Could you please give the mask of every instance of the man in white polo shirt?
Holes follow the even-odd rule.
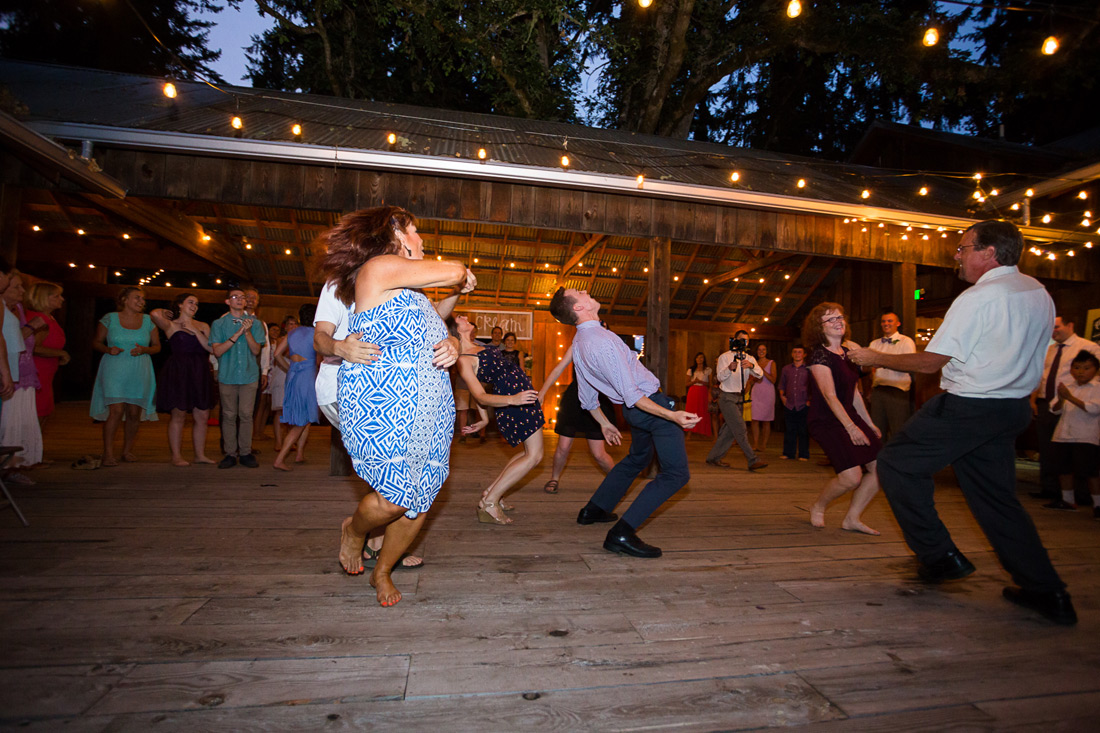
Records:
[[[1001,562],[1019,587],[1004,587],[1003,596],[1013,603],[1030,608],[1056,623],[1070,626],[1078,620],[1068,592],[1053,566],[1030,517],[1016,497],[1015,439],[1031,422],[1029,396],[1040,375],[1054,315],[1053,301],[1040,282],[1020,273],[1016,265],[1024,248],[1022,234],[1011,222],[984,221],[965,231],[956,253],[960,278],[973,284],[953,302],[943,322],[923,353],[886,355],[866,348],[849,351],[848,358],[856,364],[931,374],[942,369],[941,386],[945,391],[927,402],[879,454],[877,469],[881,484],[907,542],[920,561],[919,576],[928,583],[964,578],[976,569],[955,546],[934,505],[934,474],[951,464],[967,503]]]
[[[873,370],[870,414],[872,421],[881,431],[883,444],[894,434],[899,431],[911,414],[910,393],[913,378],[907,373],[880,367]],[[881,315],[880,324],[883,336],[869,343],[868,348],[884,354],[912,354],[916,352],[914,340],[898,331],[901,323],[897,314],[890,309]]]

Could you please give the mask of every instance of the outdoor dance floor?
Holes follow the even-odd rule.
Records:
[[[914,562],[881,495],[864,516],[883,536],[870,538],[838,529],[846,501],[830,509],[827,530],[812,530],[806,510],[830,472],[815,462],[778,461],[779,436],[772,437],[766,470],[750,475],[739,455],[729,455],[736,471],[704,466],[705,442],[688,443],[693,473],[689,487],[640,530],[642,538],[665,549],[662,559],[644,560],[610,554],[600,548],[607,525],[580,527],[574,519],[601,475],[580,444],[556,496],[543,493],[555,440],[551,433],[542,467],[513,496],[515,525],[506,528],[476,523],[475,500],[513,451],[497,441],[454,446],[451,475],[416,547],[427,561],[423,570],[394,574],[405,599],[394,608],[380,609],[365,576],[346,577],[336,564],[339,527],[362,489],[359,479],[328,477],[328,429],[314,431],[307,464],[287,475],[271,469],[272,441],[259,442],[261,469],[169,466],[163,421],[141,427],[138,463],[93,471],[72,471],[68,464],[85,453],[98,453],[100,430],[87,419],[87,403],[67,404],[49,424],[45,442],[54,466],[31,472],[37,485],[10,487],[32,525],[24,529],[10,509],[0,511],[0,728],[43,731],[526,730],[732,730],[795,726],[818,730],[1095,730],[1100,713],[1100,528],[1090,514],[1046,511],[1020,491],[1073,595],[1081,621],[1076,628],[1057,627],[1001,599],[1007,580],[948,473],[940,477],[939,507],[959,546],[979,569],[973,577],[947,587],[928,587],[914,581]],[[1034,465],[1021,465],[1021,478],[1034,479]]]

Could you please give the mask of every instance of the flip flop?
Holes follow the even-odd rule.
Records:
[[[77,470],[94,470],[100,468],[101,464],[100,459],[90,455],[86,455],[71,464],[71,468]]]
[[[544,487],[544,492],[551,494],[558,494],[558,486],[559,482],[556,480],[548,480]]]
[[[373,568],[377,563],[379,551],[374,551],[368,546],[364,546],[364,553],[365,557],[363,563],[365,569]],[[404,553],[395,565],[392,570],[414,570],[422,568],[426,564],[422,561],[419,565],[410,566],[404,564],[404,560],[409,557],[412,557],[411,553]]]

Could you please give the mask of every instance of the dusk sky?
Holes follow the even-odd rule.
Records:
[[[241,10],[228,7],[220,13],[198,13],[199,18],[215,21],[216,25],[210,29],[209,48],[222,50],[222,58],[212,65],[229,84],[240,86],[251,86],[250,82],[242,79],[246,72],[246,59],[245,48],[251,44],[251,36],[260,33],[275,24],[271,16],[261,17],[255,4],[249,0],[241,3]]]

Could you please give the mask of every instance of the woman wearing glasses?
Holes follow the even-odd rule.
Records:
[[[828,482],[811,508],[811,524],[815,527],[825,527],[824,517],[827,505],[847,492],[853,492],[847,513],[841,525],[843,529],[873,535],[880,533],[861,522],[862,513],[879,489],[876,471],[876,457],[881,448],[881,433],[871,420],[857,386],[861,370],[847,359],[848,350],[843,344],[849,333],[842,307],[837,303],[824,302],[813,308],[803,324],[802,341],[812,351],[809,361],[812,378],[809,385],[810,403],[808,421],[810,435],[822,446],[837,475]]]

